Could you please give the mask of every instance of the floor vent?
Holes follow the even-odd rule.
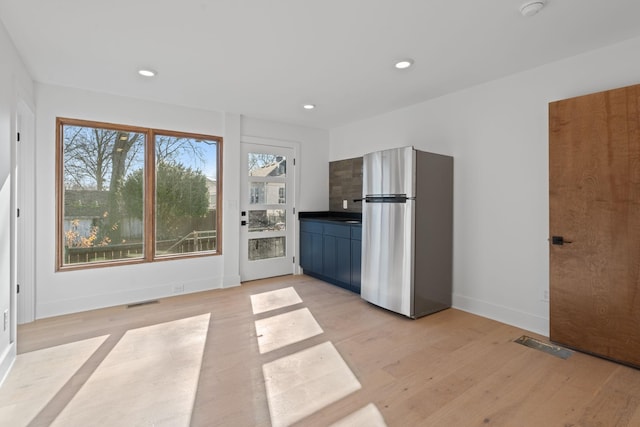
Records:
[[[132,308],[138,307],[146,305],[155,304],[160,302],[157,300],[149,300],[147,301],[143,301],[130,304],[129,303],[126,307],[127,309]]]
[[[527,347],[533,348],[563,359],[567,359],[574,353],[567,349],[548,343],[543,342],[534,338],[524,335],[514,341]]]

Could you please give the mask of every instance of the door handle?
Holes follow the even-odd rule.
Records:
[[[552,245],[562,245],[572,243],[572,241],[566,240],[565,240],[563,236],[552,236],[550,240]]]

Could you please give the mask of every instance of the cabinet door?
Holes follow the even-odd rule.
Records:
[[[323,270],[324,257],[323,256],[323,235],[315,233],[310,233],[311,237],[311,261],[310,259],[311,266],[311,270],[316,273],[321,274]]]
[[[323,263],[322,274],[327,277],[335,280],[337,276],[336,238],[337,237],[325,235],[322,237],[323,241]]]
[[[311,268],[311,233],[306,233],[302,230],[300,233],[300,266],[306,270]]]
[[[344,284],[348,288],[350,289],[351,277],[351,240],[343,238],[336,238],[336,245],[335,249],[336,257],[336,280]]]
[[[312,273],[322,274],[323,270],[323,261],[322,238],[322,234],[304,232],[300,232],[300,264],[304,271]]]
[[[301,230],[300,235],[300,266],[305,270],[312,270],[312,233],[302,232]]]
[[[351,240],[351,290],[357,293],[360,293],[361,283],[360,279],[361,275],[361,240]]]

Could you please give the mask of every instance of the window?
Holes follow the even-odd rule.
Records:
[[[221,219],[219,209],[221,197],[220,167],[222,138],[218,137],[58,118],[57,125],[57,269],[141,262],[217,254],[221,253],[219,234]]]

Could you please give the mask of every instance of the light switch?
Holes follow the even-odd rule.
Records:
[[[348,204],[347,200],[343,200],[343,209],[347,209],[348,208]]]

